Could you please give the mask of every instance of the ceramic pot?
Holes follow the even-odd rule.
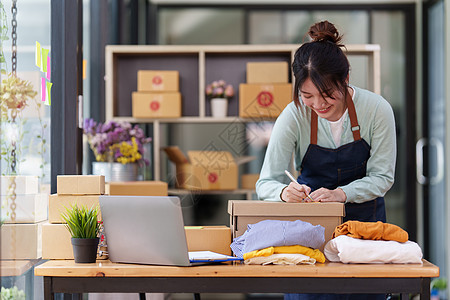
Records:
[[[228,104],[228,99],[224,98],[212,98],[211,101],[211,113],[213,117],[218,117],[218,118],[227,116]]]
[[[105,175],[105,182],[136,181],[138,180],[139,167],[137,163],[132,163],[124,164],[116,162],[92,162],[92,175]]]
[[[73,248],[73,252],[75,263],[95,263],[96,261],[98,244],[99,242],[99,238],[71,238],[72,248]]]

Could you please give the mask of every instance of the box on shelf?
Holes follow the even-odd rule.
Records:
[[[12,201],[8,196],[1,195],[1,220],[6,223],[37,223],[42,221],[47,220],[48,204],[48,194],[40,194],[20,194],[16,195],[15,204],[15,218],[16,219],[12,220],[12,211],[10,206]]]
[[[72,247],[71,242],[71,236],[64,224],[52,224],[46,223],[42,225],[42,259],[74,259]]]
[[[254,83],[258,84],[265,83],[288,83],[289,81],[288,77],[289,71],[289,67],[287,62],[283,61],[275,62],[248,62],[246,68],[246,82],[250,84]]]
[[[253,117],[272,118],[276,118],[281,112],[292,100],[292,84],[289,83],[285,84],[239,84],[239,116],[245,118]]]
[[[216,190],[233,190],[238,188],[238,171],[237,164],[230,152],[224,151],[188,151],[188,159],[183,153],[178,146],[165,147],[164,149],[169,159],[176,164],[176,184],[178,188],[187,189]]]
[[[256,183],[260,176],[259,172],[258,174],[242,174],[241,177],[241,188],[244,189],[255,189],[255,187]]]
[[[105,193],[105,175],[57,175],[57,193],[60,195],[99,195]]]
[[[132,116],[136,118],[177,118],[182,116],[182,112],[181,94],[178,92],[158,93],[137,92],[132,92]]]
[[[67,208],[71,208],[75,203],[79,206],[83,205],[89,208],[99,206],[99,195],[65,195],[53,194],[48,197],[49,201],[48,218],[49,223],[65,223],[61,217],[61,213],[65,212]],[[101,213],[99,209],[98,220],[101,221]]]
[[[0,178],[1,185],[0,190],[1,195],[8,195],[10,189],[12,184],[15,183],[15,187],[14,192],[15,190],[16,195],[20,195],[39,194],[39,185],[37,176],[5,176],[1,175]]]
[[[186,238],[188,246],[188,251],[211,251],[227,255],[231,255],[231,250],[230,246],[231,242],[231,231],[229,227],[225,226],[185,226]]]
[[[263,220],[285,220],[289,221],[300,220],[311,223],[313,225],[322,225],[325,229],[325,243],[320,250],[322,250],[325,245],[332,237],[335,227],[341,224],[345,212],[343,203],[292,203],[265,201],[230,200],[228,203],[228,212],[230,215],[230,225],[232,232],[233,238],[240,236],[246,231],[248,224],[253,224]]]
[[[1,259],[39,259],[42,255],[42,221],[41,223],[29,224],[3,224],[1,227]]]
[[[145,196],[168,196],[168,185],[166,182],[158,181],[134,181],[132,182],[111,182],[107,185],[109,185],[109,195],[122,195]]]
[[[138,91],[143,92],[163,91],[166,92],[174,92],[179,91],[179,72],[174,70],[175,71],[161,70],[139,70],[137,73],[138,80],[137,85]]]

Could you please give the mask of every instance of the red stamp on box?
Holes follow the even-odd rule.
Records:
[[[212,183],[214,183],[218,180],[218,176],[217,173],[213,172],[209,173],[208,177],[208,181]]]
[[[263,91],[259,93],[257,97],[257,101],[260,106],[266,107],[270,106],[273,102],[273,94],[269,92],[265,91]]]
[[[156,85],[157,85],[161,84],[163,80],[162,81],[162,77],[157,75],[158,76],[154,76],[152,80],[152,83]]]
[[[155,111],[159,110],[160,106],[160,103],[157,101],[152,101],[150,104],[150,109],[153,111]]]

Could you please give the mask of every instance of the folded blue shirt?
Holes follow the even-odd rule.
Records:
[[[324,233],[325,229],[323,226],[319,225],[314,226],[310,223],[299,220],[293,221],[266,220],[253,224],[248,224],[247,229],[244,234],[239,237],[235,238],[230,246],[232,250],[237,257],[242,258],[244,253],[262,249],[273,246],[283,246],[300,245],[316,249],[323,245],[325,241]]]

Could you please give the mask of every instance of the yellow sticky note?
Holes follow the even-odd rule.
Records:
[[[35,62],[37,67],[41,68],[41,48],[40,43],[36,41],[35,58]]]
[[[49,49],[42,48],[41,51],[42,54],[41,59],[41,71],[43,72],[47,72],[47,65]]]
[[[83,63],[83,79],[86,79],[86,72],[87,62],[84,58]]]
[[[184,226],[185,229],[203,229],[203,226]]]
[[[46,84],[47,89],[46,98],[45,104],[50,106],[51,104],[51,91],[52,83],[47,81]]]

